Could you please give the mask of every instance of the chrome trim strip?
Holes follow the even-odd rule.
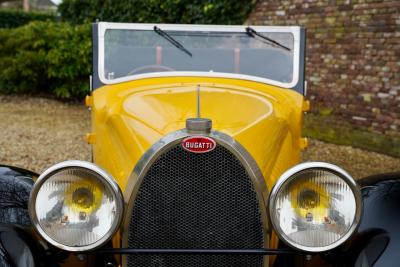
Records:
[[[287,243],[291,247],[305,251],[312,252],[319,252],[331,250],[345,242],[354,232],[360,223],[362,212],[362,198],[360,188],[354,179],[346,171],[335,165],[324,162],[306,162],[297,165],[291,168],[281,175],[272,190],[269,198],[270,204],[269,209],[269,213],[272,225],[279,238]],[[274,210],[273,208],[276,203],[276,197],[278,193],[284,185],[293,180],[294,175],[302,171],[309,169],[323,169],[331,172],[337,175],[347,183],[353,192],[356,203],[356,212],[354,220],[347,233],[338,240],[330,245],[322,247],[314,247],[302,246],[287,239],[280,229],[279,224],[275,222]]]
[[[260,214],[263,225],[264,248],[269,248],[269,239],[271,230],[269,226],[269,222],[267,214],[268,198],[269,193],[262,174],[257,164],[245,148],[230,136],[221,132],[216,131],[212,131],[208,134],[189,134],[185,128],[172,133],[164,137],[154,144],[141,158],[138,162],[129,178],[124,195],[126,214],[120,230],[122,237],[122,248],[126,248],[128,245],[129,226],[132,215],[133,208],[136,197],[144,177],[149,169],[162,153],[171,147],[179,143],[185,138],[190,136],[201,135],[213,138],[217,144],[221,145],[226,148],[238,158],[247,171],[254,186],[259,203]],[[127,267],[127,255],[122,256],[122,266]],[[268,267],[268,259],[266,255],[264,258],[264,266]]]
[[[160,72],[132,75],[111,80],[106,79],[104,71],[104,38],[106,30],[111,29],[134,30],[153,30],[154,26],[162,28],[163,30],[186,31],[190,30],[195,31],[203,31],[218,32],[222,31],[227,32],[246,32],[246,25],[233,26],[219,25],[206,25],[172,24],[146,24],[124,23],[117,23],[99,22],[98,43],[98,53],[99,57],[98,64],[98,75],[101,82],[107,85],[148,78],[181,76],[190,77],[208,77],[227,78],[252,81],[279,86],[285,88],[293,88],[297,84],[299,79],[300,57],[300,27],[296,26],[252,26],[252,28],[261,33],[264,32],[273,32],[292,33],[294,38],[293,49],[293,80],[289,83],[285,83],[265,78],[254,76],[241,74],[214,72],[196,72],[182,71]]]
[[[119,228],[124,214],[124,205],[122,193],[118,185],[111,175],[93,163],[77,160],[70,160],[55,164],[43,172],[36,181],[31,191],[28,206],[29,213],[33,226],[37,231],[46,241],[55,246],[66,251],[77,252],[92,250],[104,244],[111,239]],[[99,175],[103,179],[102,184],[108,185],[115,197],[117,206],[116,218],[108,233],[95,243],[86,246],[76,247],[67,246],[53,240],[40,226],[35,210],[36,198],[38,191],[46,180],[59,171],[69,168],[81,168],[89,170]]]

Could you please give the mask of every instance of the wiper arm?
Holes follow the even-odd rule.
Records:
[[[190,56],[191,57],[192,57],[192,53],[188,51],[185,47],[172,37],[164,31],[159,28],[156,26],[154,26],[154,31],[161,36],[167,40],[176,47],[180,50],[184,52]]]
[[[246,33],[250,36],[254,38],[257,36],[279,47],[288,51],[291,51],[291,49],[270,38],[259,33],[252,28],[250,27],[246,27]]]

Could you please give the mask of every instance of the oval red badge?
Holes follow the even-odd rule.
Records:
[[[216,146],[216,142],[211,138],[203,136],[191,136],[184,139],[183,138],[182,144],[181,142],[183,148],[188,151],[194,153],[206,153],[212,151]]]

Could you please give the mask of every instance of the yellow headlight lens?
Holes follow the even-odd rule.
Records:
[[[293,183],[289,189],[290,193],[291,200],[291,204],[296,213],[303,218],[309,221],[322,222],[327,218],[329,210],[329,204],[330,196],[328,192],[321,186],[315,183],[307,181],[301,180]]]
[[[78,212],[92,213],[94,211],[98,209],[101,204],[101,200],[103,196],[103,190],[101,184],[94,182],[89,183],[81,182],[76,182],[78,183],[73,183],[69,185],[65,192],[66,204],[74,210]]]

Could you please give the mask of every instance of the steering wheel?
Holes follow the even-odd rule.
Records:
[[[167,66],[159,65],[147,65],[139,67],[138,67],[134,69],[127,73],[128,76],[131,75],[137,74],[144,73],[151,71],[153,72],[156,71],[174,71],[176,70],[172,68]]]

